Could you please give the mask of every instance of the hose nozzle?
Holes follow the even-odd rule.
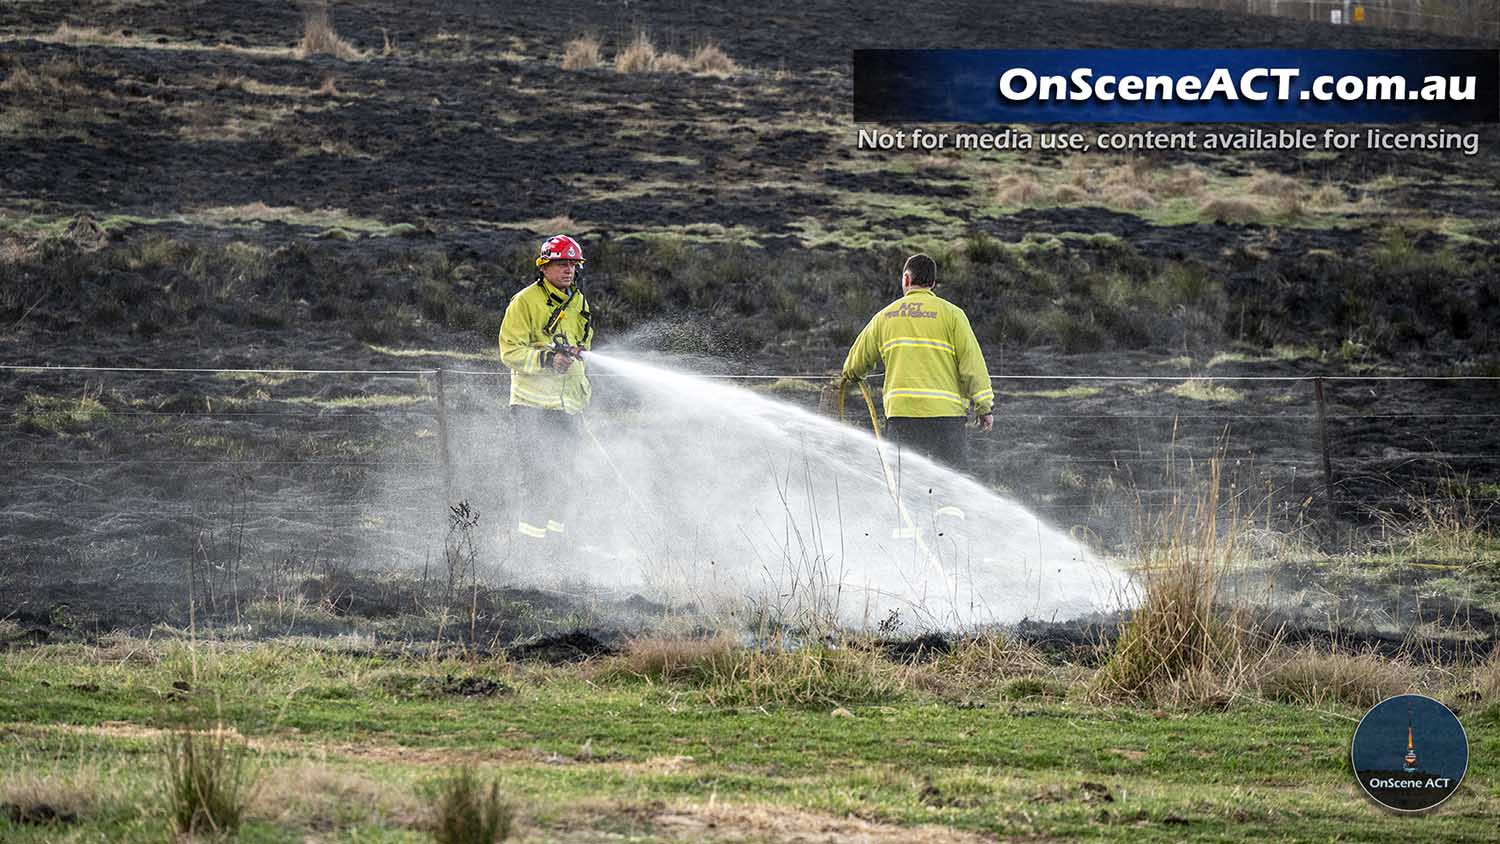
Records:
[[[571,345],[564,334],[558,333],[552,337],[552,350],[558,354],[573,360],[581,359],[583,351],[581,347]]]

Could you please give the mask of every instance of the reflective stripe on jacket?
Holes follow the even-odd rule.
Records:
[[[544,280],[527,285],[512,298],[505,311],[499,335],[499,344],[502,362],[511,370],[510,404],[579,413],[588,405],[591,392],[584,363],[577,360],[561,375],[543,361],[545,351],[551,347],[553,335],[560,333],[566,337],[569,344],[591,349],[592,335],[590,310],[580,290],[568,301],[568,295]],[[555,326],[549,333],[547,322],[564,303]]]
[[[863,378],[878,362],[884,361],[885,375],[883,397],[886,417],[926,417],[965,416],[971,406],[980,416],[991,412],[994,395],[986,366],[975,335],[964,311],[925,288],[914,288],[875,315],[857,337],[843,365],[843,377],[853,380]]]

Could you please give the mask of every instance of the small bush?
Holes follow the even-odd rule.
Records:
[[[629,74],[650,72],[654,67],[657,56],[656,49],[646,34],[642,32],[637,34],[634,40],[616,56],[614,64],[617,72]]]
[[[210,834],[223,835],[235,833],[240,826],[252,795],[255,777],[249,762],[248,746],[242,738],[221,726],[207,732],[180,729],[170,735],[164,748],[166,759],[166,796],[172,828],[177,832],[186,835]]]
[[[1005,246],[997,239],[983,232],[979,232],[968,238],[964,245],[964,255],[973,264],[990,264],[1004,259],[1006,252]]]
[[[658,281],[646,272],[632,271],[626,274],[620,284],[620,295],[636,310],[643,313],[650,312],[661,304],[661,287]]]
[[[314,55],[325,54],[344,60],[355,60],[363,57],[363,53],[337,34],[332,23],[327,2],[307,6],[304,18],[304,34],[293,52],[295,58],[304,59]]]
[[[432,803],[432,833],[438,844],[491,844],[507,839],[511,834],[515,809],[501,798],[499,781],[490,781],[487,788],[472,768],[464,767],[453,772],[446,778],[429,787],[428,796]]]
[[[688,60],[688,64],[692,72],[705,75],[728,77],[740,73],[740,68],[734,60],[715,44],[710,42],[698,48]]]
[[[603,64],[600,41],[591,36],[584,36],[568,41],[564,48],[562,63],[562,68],[566,70],[579,70],[596,68]]]

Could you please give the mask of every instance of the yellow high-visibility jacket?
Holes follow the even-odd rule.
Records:
[[[505,311],[499,335],[499,344],[502,361],[511,371],[510,404],[565,411],[571,414],[579,413],[588,405],[591,393],[584,363],[576,360],[564,373],[559,374],[543,361],[544,352],[551,347],[553,335],[560,333],[566,337],[568,344],[590,349],[593,337],[590,310],[580,290],[569,301],[567,294],[543,279],[526,286],[512,298]],[[549,328],[548,323],[555,312],[555,324]]]
[[[879,360],[884,362],[885,373],[883,401],[886,418],[965,416],[971,407],[980,415],[991,413],[994,397],[986,365],[969,320],[963,310],[925,288],[914,288],[876,314],[856,338],[842,367],[845,380],[861,380]]]

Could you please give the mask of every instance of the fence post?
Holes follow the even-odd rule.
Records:
[[[1318,426],[1319,430],[1325,487],[1325,499],[1330,519],[1334,518],[1334,483],[1327,425],[1325,387],[1323,378],[1317,376],[1314,380]]]
[[[445,397],[445,370],[439,367],[436,371],[436,401],[439,445],[444,487],[444,504],[445,512],[452,499],[452,473],[449,442],[448,422]]]

